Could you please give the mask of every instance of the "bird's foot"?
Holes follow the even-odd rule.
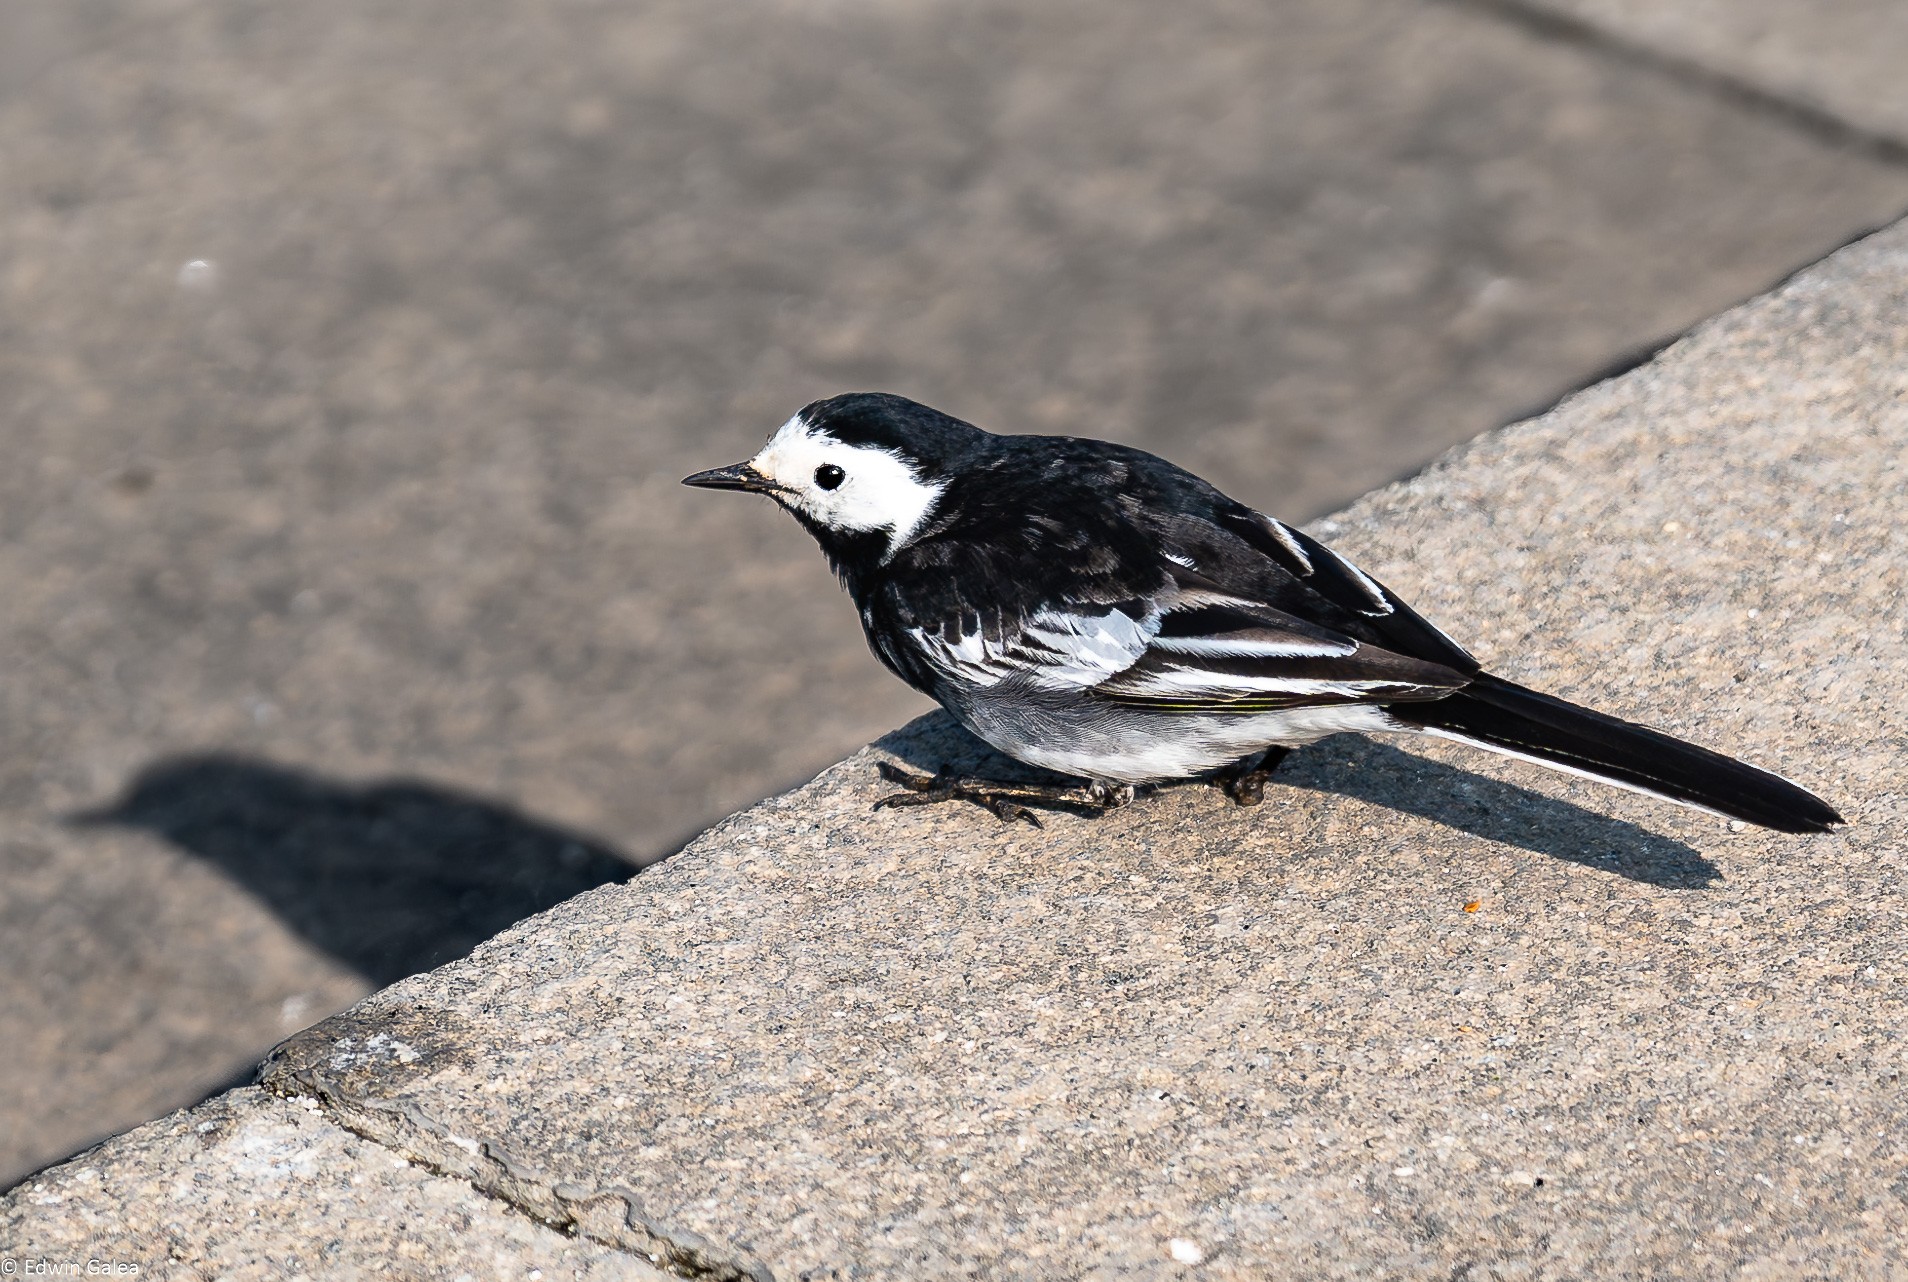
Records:
[[[1248,758],[1214,776],[1212,781],[1236,804],[1242,806],[1255,806],[1263,802],[1265,785],[1278,766],[1292,749],[1284,746],[1275,746],[1254,757]]]
[[[985,807],[1004,822],[1024,821],[1037,828],[1044,827],[1039,818],[1021,802],[1086,808],[1102,813],[1128,804],[1135,795],[1132,785],[1091,781],[1083,785],[1066,786],[997,781],[954,775],[944,768],[934,775],[911,772],[886,761],[877,764],[882,778],[905,789],[877,800],[873,809],[921,806],[968,799]]]

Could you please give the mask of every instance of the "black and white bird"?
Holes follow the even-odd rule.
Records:
[[[1136,784],[1214,776],[1242,804],[1259,801],[1267,774],[1286,750],[1338,732],[1414,732],[1440,736],[1785,832],[1818,832],[1843,821],[1826,802],[1775,775],[1671,737],[1537,692],[1496,676],[1372,577],[1307,534],[1232,500],[1206,481],[1143,451],[1091,439],[995,435],[896,395],[857,392],[812,403],[780,427],[750,461],[686,477],[685,485],[765,493],[812,534],[856,605],[871,649],[896,676],[940,703],[971,732],[1013,758],[1085,782],[1064,788],[883,770],[906,790],[881,804],[913,804],[968,797],[1005,818],[1034,818],[1020,803],[1043,801],[1106,808],[1131,800]]]

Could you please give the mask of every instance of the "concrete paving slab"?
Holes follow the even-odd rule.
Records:
[[[702,1264],[797,1278],[1899,1277],[1908,1267],[1900,1226],[1908,1169],[1902,1086],[1908,1017],[1904,675],[1908,586],[1908,223],[1851,249],[1539,421],[1488,437],[1317,526],[1506,674],[1741,754],[1823,791],[1851,822],[1828,837],[1785,837],[1448,746],[1337,740],[1298,753],[1261,809],[1233,808],[1209,787],[1172,788],[1101,819],[1056,815],[1038,833],[971,808],[871,813],[876,759],[1001,769],[937,715],[739,816],[628,884],[598,888],[289,1041],[262,1079],[404,1152],[536,1210],[607,1200],[663,1238],[682,1232]]]
[[[0,1116],[0,1181],[229,1080],[283,1034],[402,974],[457,956],[507,923],[667,852],[713,817],[808,774],[923,706],[873,665],[822,563],[778,516],[679,490],[679,475],[738,455],[806,398],[860,384],[903,390],[1002,428],[1087,431],[1161,448],[1288,516],[1320,511],[1566,386],[1630,345],[1689,323],[1908,204],[1908,173],[1834,150],[1666,80],[1469,13],[1393,0],[1038,6],[922,0],[826,5],[476,1],[264,7],[245,0],[18,0],[0,7],[0,591],[0,1041],[12,1055]]]
[[[290,1102],[246,1088],[122,1136],[24,1184],[0,1205],[0,1265],[6,1276],[231,1279],[337,1278],[588,1279],[594,1282],[664,1282],[668,1276],[641,1255],[560,1232],[461,1182],[428,1172],[327,1120],[310,1101]]]
[[[1775,0],[1679,0],[1671,5],[1656,0],[1508,0],[1508,5],[1582,21],[1633,46],[1726,75],[1733,80],[1824,113],[1872,135],[1908,148],[1908,79],[1901,71],[1908,63],[1908,8],[1892,0],[1823,0],[1801,5]]]

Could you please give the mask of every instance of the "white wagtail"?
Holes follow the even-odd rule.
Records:
[[[994,435],[899,396],[858,392],[812,403],[780,427],[750,461],[689,476],[684,484],[767,494],[815,538],[856,605],[871,649],[895,675],[937,701],[975,735],[1017,760],[1087,782],[1065,788],[883,770],[906,789],[881,805],[971,798],[1005,819],[1032,819],[1024,800],[1107,808],[1130,801],[1136,784],[1212,776],[1244,805],[1259,801],[1267,774],[1288,749],[1337,732],[1417,732],[1441,736],[1785,832],[1820,832],[1843,820],[1827,803],[1777,776],[1649,729],[1547,696],[1485,672],[1478,661],[1374,579],[1305,533],[1239,504],[1193,474],[1137,449],[1088,439]]]

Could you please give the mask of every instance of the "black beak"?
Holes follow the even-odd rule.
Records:
[[[692,487],[734,490],[763,493],[770,493],[779,487],[747,463],[743,463],[700,472],[685,478],[682,483]]]

